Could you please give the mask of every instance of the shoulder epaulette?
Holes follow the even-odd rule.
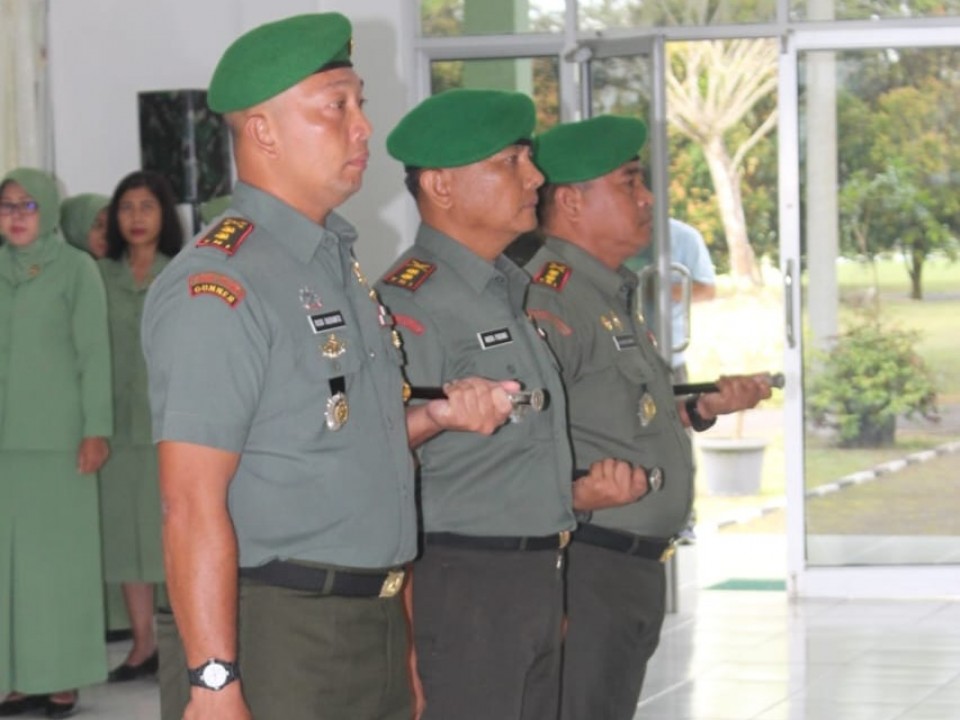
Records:
[[[222,251],[228,255],[234,255],[239,247],[254,229],[254,224],[246,219],[235,217],[226,217],[208,231],[206,235],[196,242],[196,247],[212,247]]]
[[[563,263],[555,261],[547,261],[533,279],[534,283],[546,286],[558,291],[562,290],[572,274],[572,269]]]
[[[413,258],[411,258],[383,278],[383,283],[407,289],[412,292],[418,289],[436,269],[436,265],[431,263]]]

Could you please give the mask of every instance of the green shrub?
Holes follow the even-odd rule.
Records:
[[[807,401],[809,417],[817,426],[835,428],[840,446],[848,447],[876,447],[893,444],[895,438],[896,418],[901,415],[908,417],[918,414],[930,420],[936,420],[936,389],[933,377],[923,360],[914,350],[920,336],[919,332],[903,330],[885,324],[873,317],[860,320],[838,336],[829,351],[815,353],[813,378],[808,384]]]

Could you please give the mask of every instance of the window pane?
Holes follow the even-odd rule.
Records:
[[[431,64],[431,93],[435,94],[451,88],[491,88],[528,93],[533,98],[537,109],[537,133],[559,123],[559,67],[557,57],[544,57],[486,60],[468,60],[436,61]]]
[[[836,0],[791,0],[791,17],[795,20],[872,20],[888,18],[894,19],[956,16],[960,15],[960,0]]]
[[[738,0],[734,2],[719,2],[704,0],[579,0],[579,26],[581,31],[594,31],[618,28],[632,28],[671,26],[705,26],[756,23],[772,21],[776,19],[776,0]]]
[[[807,335],[804,380],[806,408],[805,464],[807,560],[810,566],[956,564],[959,529],[955,504],[943,499],[960,497],[960,478],[950,455],[960,438],[960,374],[956,360],[960,349],[956,319],[960,310],[960,172],[960,86],[958,49],[893,49],[802,53],[799,59],[800,107],[804,219],[802,264],[806,271],[803,317]]]
[[[514,34],[533,32],[562,32],[565,6],[564,0],[421,0],[421,34],[426,37],[438,37],[468,35]]]

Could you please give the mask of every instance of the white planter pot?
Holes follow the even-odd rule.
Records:
[[[764,449],[768,441],[761,438],[733,438],[699,437],[696,442],[701,451],[702,469],[706,481],[709,494],[730,496],[751,495],[758,494],[760,489]]]

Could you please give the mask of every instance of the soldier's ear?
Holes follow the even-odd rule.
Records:
[[[580,217],[582,210],[582,193],[579,187],[574,185],[561,185],[556,188],[554,199],[554,203],[559,212],[566,218],[570,220],[575,220]]]
[[[241,132],[246,139],[260,152],[272,158],[277,157],[279,149],[273,127],[269,117],[262,113],[248,113],[242,120]]]
[[[453,199],[450,170],[445,169],[426,169],[421,172],[419,179],[420,191],[431,204],[443,209],[449,209],[453,203]]]

